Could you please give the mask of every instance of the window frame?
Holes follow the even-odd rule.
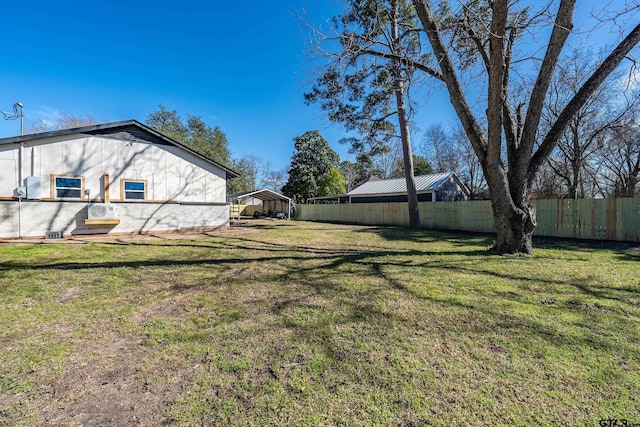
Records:
[[[63,200],[85,200],[85,177],[81,175],[55,174],[51,174],[51,193],[52,199]],[[80,179],[80,187],[58,187],[57,182],[58,178],[65,179],[63,178],[76,179]],[[58,196],[58,190],[68,190],[79,191],[80,193],[79,197],[67,196]]]
[[[121,201],[132,201],[134,202],[139,201],[148,201],[148,181],[143,179],[139,179],[121,178],[120,181]],[[126,190],[126,182],[139,183],[143,184],[144,188],[143,190]],[[144,198],[127,198],[127,192],[131,193],[142,194]]]

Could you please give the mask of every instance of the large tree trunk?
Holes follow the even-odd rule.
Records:
[[[405,92],[402,73],[402,64],[396,58],[393,62],[394,91],[396,99],[398,118],[403,151],[403,155],[409,212],[409,220],[411,228],[420,228],[420,221],[417,192],[415,186],[413,159],[409,125],[405,97]],[[397,16],[398,16],[398,5],[397,1],[391,1],[391,8],[392,45],[394,50],[399,50],[400,41]]]
[[[496,231],[496,240],[493,249],[500,253],[519,253],[532,254],[532,237],[537,224],[535,206],[528,203],[524,206],[515,206],[511,201],[511,197],[500,192],[491,191],[491,200]]]
[[[529,203],[529,194],[515,196],[510,192],[507,173],[501,165],[483,166],[484,176],[488,184],[496,232],[496,239],[493,249],[500,253],[519,253],[532,254],[532,236],[537,224],[535,207]]]
[[[496,0],[493,4],[493,18],[491,24],[488,71],[487,148],[485,175],[489,184],[495,225],[497,234],[494,249],[500,253],[532,253],[532,237],[536,222],[535,209],[531,209],[528,203],[529,197],[528,188],[523,183],[526,169],[518,157],[515,138],[515,133],[507,137],[507,146],[509,150],[509,174],[505,169],[502,160],[502,145],[505,114],[505,104],[507,89],[504,84],[508,70],[505,69],[506,56],[505,39],[508,10],[508,0]]]

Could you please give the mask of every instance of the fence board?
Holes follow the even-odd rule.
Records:
[[[621,198],[616,200],[617,204],[617,214],[616,232],[617,230],[616,240],[625,241],[640,241],[640,198]]]
[[[588,239],[640,242],[640,198],[621,198],[617,199],[550,199],[532,201],[537,210],[537,226],[535,234],[541,236]],[[366,204],[332,204],[298,205],[296,219],[315,221],[354,223],[369,225],[384,225],[409,226],[407,203],[368,203]],[[491,233],[495,231],[490,201],[479,201],[449,202],[419,202],[420,215],[422,226],[428,228]]]

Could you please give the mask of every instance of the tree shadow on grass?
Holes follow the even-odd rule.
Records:
[[[389,263],[379,262],[375,259],[358,257],[323,257],[324,264],[311,267],[293,265],[278,276],[279,289],[271,295],[249,300],[246,304],[264,306],[272,314],[284,317],[279,325],[293,333],[295,339],[321,346],[325,352],[339,362],[349,357],[347,350],[341,346],[335,332],[343,326],[351,326],[358,331],[358,325],[370,323],[366,330],[374,330],[372,338],[383,340],[394,339],[394,332],[398,326],[408,327],[422,322],[413,317],[418,313],[385,308],[384,299],[391,292],[397,292],[408,300],[439,307],[438,312],[449,313],[459,322],[439,322],[435,325],[424,325],[440,331],[445,337],[449,334],[477,337],[479,343],[485,341],[488,335],[495,334],[515,342],[529,340],[533,346],[538,339],[551,346],[573,352],[580,348],[609,353],[620,350],[620,343],[612,341],[603,334],[593,331],[590,326],[574,328],[572,332],[560,322],[549,321],[553,316],[539,319],[520,315],[515,311],[502,309],[500,304],[482,304],[483,298],[495,296],[481,294],[471,303],[460,295],[438,296],[423,292],[414,284],[406,283],[387,270]],[[356,291],[336,278],[335,265],[363,264],[369,268],[359,273],[361,281],[376,283],[367,289]],[[588,319],[592,314],[586,312],[582,304],[557,306],[553,308]],[[639,349],[630,345],[625,349],[634,355],[640,357]],[[433,265],[434,269],[455,269],[454,266]],[[540,307],[544,304],[539,301],[526,303]],[[511,297],[519,303],[524,301],[515,294]],[[620,313],[606,312],[606,316],[620,316]],[[615,298],[618,303],[623,303],[623,299]],[[492,274],[480,270],[478,274]],[[598,298],[609,298],[601,293]],[[247,331],[247,335],[260,331]]]
[[[246,228],[262,230],[271,230],[283,227],[296,227],[296,224],[292,223],[289,221],[277,220],[273,220],[273,222],[266,222],[239,224],[234,224],[233,227],[236,228]]]
[[[78,270],[121,268],[168,268],[217,266],[217,270],[199,280],[199,290],[204,292],[217,282],[216,272],[225,269],[242,273],[242,266],[248,262],[279,266],[275,271],[269,272],[270,278],[277,286],[303,286],[311,291],[301,295],[293,295],[289,298],[273,299],[272,310],[275,314],[287,309],[304,306],[311,295],[337,298],[351,306],[353,320],[385,319],[394,314],[377,310],[371,302],[380,298],[375,292],[385,292],[385,288],[401,293],[411,300],[417,300],[465,311],[470,319],[475,311],[485,317],[498,319],[510,328],[528,330],[556,342],[576,342],[576,337],[564,339],[555,332],[541,329],[547,327],[533,320],[523,324],[523,320],[480,304],[471,304],[458,297],[436,297],[420,289],[420,285],[403,282],[389,268],[411,269],[421,268],[427,278],[430,270],[439,277],[457,273],[492,280],[514,281],[512,292],[497,296],[492,291],[483,293],[482,287],[475,286],[473,290],[479,302],[483,298],[506,298],[522,303],[524,299],[518,294],[525,291],[529,296],[527,304],[539,305],[546,295],[544,290],[533,291],[518,289],[519,283],[539,283],[555,287],[572,287],[586,297],[613,301],[617,304],[630,304],[639,291],[633,287],[617,288],[597,283],[577,283],[573,278],[533,278],[523,273],[519,274],[504,269],[493,270],[483,265],[483,259],[490,255],[484,249],[449,251],[444,252],[414,249],[401,250],[377,249],[362,251],[358,250],[322,248],[267,242],[255,237],[224,237],[203,242],[179,242],[175,245],[217,250],[213,259],[205,250],[200,258],[180,259],[109,260],[83,262],[48,261],[37,265],[31,261],[12,260],[0,262],[0,271],[14,269],[45,270],[49,269]],[[340,275],[355,275],[360,280],[373,282],[375,291],[356,298],[352,296],[342,298],[341,293],[352,294],[340,280]],[[417,230],[414,239],[438,239],[452,235]],[[383,228],[377,231],[399,239],[405,232]],[[176,292],[194,291],[193,285],[181,285],[171,288]],[[237,250],[252,251],[251,257],[238,256]],[[119,242],[113,244],[140,245],[157,245],[154,243],[129,243]],[[561,310],[578,310],[582,307],[562,306]],[[477,237],[470,237],[471,246],[477,246]],[[541,298],[529,298],[535,292],[541,293]],[[457,259],[446,259],[446,255],[455,255]],[[454,239],[465,239],[454,234]]]
[[[513,310],[504,310],[500,304],[483,304],[483,294],[472,300],[464,300],[461,295],[437,296],[418,291],[419,287],[408,284],[386,272],[383,264],[372,264],[369,276],[376,279],[382,279],[383,285],[357,296],[346,299],[351,309],[349,314],[341,316],[335,322],[344,323],[377,322],[376,326],[393,334],[394,328],[400,324],[415,324],[416,320],[406,313],[399,311],[381,309],[380,295],[385,295],[385,286],[404,295],[410,300],[417,300],[423,303],[440,307],[439,312],[452,314],[459,322],[439,322],[435,328],[446,334],[477,336],[478,342],[485,340],[488,334],[495,334],[517,342],[527,339],[533,341],[542,340],[554,348],[562,348],[572,352],[579,348],[591,349],[595,351],[611,353],[621,350],[619,342],[612,341],[604,331],[597,332],[598,328],[592,328],[599,323],[593,316],[598,314],[588,311],[585,304],[567,304],[553,306],[554,310],[570,313],[583,319],[584,325],[574,328],[560,322],[549,321],[555,316],[540,319],[519,314]],[[326,281],[327,277],[320,276],[304,284],[316,291],[321,288],[324,293],[340,293],[340,285],[333,285],[335,289],[327,289]],[[615,300],[616,304],[625,304],[624,297],[613,297],[608,293],[590,291],[587,286],[575,286],[578,290],[589,296],[596,296],[601,299]],[[314,334],[318,327],[318,324],[309,324],[299,332],[305,337]],[[607,310],[599,313],[603,316],[617,316],[622,318],[627,316],[617,310],[613,311]],[[636,357],[640,357],[640,348],[630,345],[625,348]],[[321,335],[330,338],[335,325],[331,323]],[[540,309],[544,304],[540,299],[525,303]],[[304,302],[304,297],[286,303],[288,308]],[[514,293],[511,298],[523,305],[523,300]],[[329,339],[325,345],[330,346],[334,341]],[[486,297],[494,297],[487,293]]]
[[[365,233],[373,233],[378,235],[385,240],[394,241],[409,241],[419,243],[425,243],[437,241],[448,241],[464,245],[482,246],[488,248],[492,245],[495,236],[482,233],[463,233],[459,232],[453,233],[441,230],[427,229],[415,229],[403,227],[376,227],[366,227],[355,231]]]
[[[483,259],[494,258],[493,253],[484,249],[439,251],[416,249],[389,249],[385,248],[361,250],[355,249],[340,249],[269,242],[257,238],[223,236],[225,237],[186,241],[180,240],[167,243],[118,241],[110,243],[95,243],[100,245],[188,247],[203,250],[203,253],[189,259],[152,259],[84,262],[47,261],[39,264],[30,260],[26,262],[11,260],[0,262],[0,270],[6,270],[26,268],[33,270],[60,269],[76,270],[89,269],[160,267],[180,267],[213,265],[230,267],[248,262],[302,262],[311,260],[323,264],[307,269],[300,264],[299,272],[312,272],[319,269],[334,272],[347,265],[363,265],[374,266],[374,270],[382,265],[387,266],[433,268],[454,272],[488,276],[502,279],[528,282],[532,281],[556,285],[573,285],[573,280],[551,280],[489,269],[484,267]],[[237,250],[251,252],[258,252],[260,256],[237,257],[220,255]],[[454,260],[446,260],[450,256],[463,256]],[[475,246],[473,237],[471,243],[465,246]],[[216,250],[213,254],[206,253],[209,250]],[[454,234],[455,240],[460,236]]]
[[[619,253],[618,257],[620,260],[627,261],[633,261],[640,262],[640,247],[635,246],[628,249],[621,253]]]
[[[437,241],[446,241],[457,246],[480,246],[486,248],[486,254],[498,254],[491,249],[495,239],[495,233],[466,232],[462,231],[451,232],[446,230],[424,229],[416,229],[388,226],[390,227],[365,227],[355,231],[365,233],[374,233],[389,241],[409,241],[419,243],[425,243]],[[604,240],[593,240],[549,237],[543,236],[533,236],[533,243],[534,252],[538,249],[555,249],[573,251],[591,252],[601,250],[617,251],[626,260],[640,260],[640,247],[637,242],[623,242]]]
[[[534,236],[534,247],[539,247],[543,248],[556,249],[585,251],[589,252],[598,250],[627,251],[638,246],[638,243],[606,240],[591,240],[583,239],[563,238],[539,236]]]
[[[195,266],[211,264],[222,265],[242,264],[248,262],[300,261],[325,258],[332,262],[327,268],[337,268],[343,264],[355,263],[368,259],[399,256],[406,257],[420,257],[438,255],[482,256],[487,254],[483,250],[469,251],[442,251],[436,252],[416,250],[398,250],[382,249],[378,250],[334,249],[319,247],[270,242],[258,239],[225,236],[217,239],[157,242],[136,242],[120,241],[95,243],[96,245],[119,246],[168,247],[166,248],[185,247],[203,249],[202,258],[180,259],[152,259],[86,262],[47,261],[40,264],[32,261],[24,262],[11,260],[0,263],[0,271],[13,269],[28,268],[32,270],[63,269],[69,270],[90,269],[161,267],[174,267]],[[205,252],[209,250],[223,251],[228,250],[237,250],[251,252],[258,251],[262,256],[242,258],[233,257],[229,258],[221,257],[212,258]]]
[[[492,290],[483,294],[482,287],[475,287],[477,304],[464,301],[460,296],[436,297],[420,290],[420,286],[405,282],[389,272],[388,267],[416,267],[411,258],[433,253],[413,250],[395,254],[404,258],[397,260],[390,259],[386,254],[364,253],[321,258],[325,263],[309,268],[299,266],[292,269],[283,276],[285,283],[292,282],[301,283],[314,290],[313,294],[330,293],[340,293],[341,285],[332,280],[337,272],[354,265],[367,267],[359,274],[363,280],[383,280],[384,286],[350,301],[353,311],[351,321],[372,320],[393,321],[394,314],[385,311],[377,310],[372,302],[383,292],[385,286],[406,295],[410,300],[418,300],[442,306],[445,310],[452,309],[461,310],[466,313],[464,317],[471,319],[477,317],[494,320],[487,323],[487,327],[476,332],[490,332],[495,328],[508,332],[514,339],[526,335],[547,341],[550,345],[575,349],[576,346],[585,346],[598,351],[614,351],[617,345],[603,336],[579,330],[575,333],[567,333],[561,325],[522,316],[516,316],[501,310],[499,305],[481,304],[484,298],[501,298],[510,299],[520,304],[527,304],[537,309],[552,304],[552,309],[589,317],[595,313],[587,311],[591,304],[599,310],[603,309],[604,305],[580,303],[557,303],[547,298],[555,295],[588,300],[609,300],[621,309],[605,310],[601,314],[607,316],[620,316],[634,308],[633,298],[637,298],[640,289],[633,287],[616,287],[596,282],[595,278],[585,278],[584,284],[573,278],[532,278],[524,274],[518,274],[505,271],[493,271],[483,267],[481,262],[447,261],[429,261],[417,263],[420,267],[445,273],[460,273],[514,282],[513,291],[496,296]],[[548,285],[546,289],[520,289],[518,284],[525,282]],[[302,302],[304,298],[289,300],[285,306],[290,307]],[[465,329],[465,324],[459,324],[447,332],[454,333]],[[485,251],[477,251],[474,255],[480,257]],[[571,289],[577,290],[583,297],[576,295]],[[636,347],[633,352],[640,355]],[[525,299],[520,293],[526,293]]]

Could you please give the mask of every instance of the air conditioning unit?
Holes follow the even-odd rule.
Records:
[[[89,206],[88,213],[88,219],[92,220],[107,219],[113,219],[118,218],[117,207],[109,203],[94,203]]]

